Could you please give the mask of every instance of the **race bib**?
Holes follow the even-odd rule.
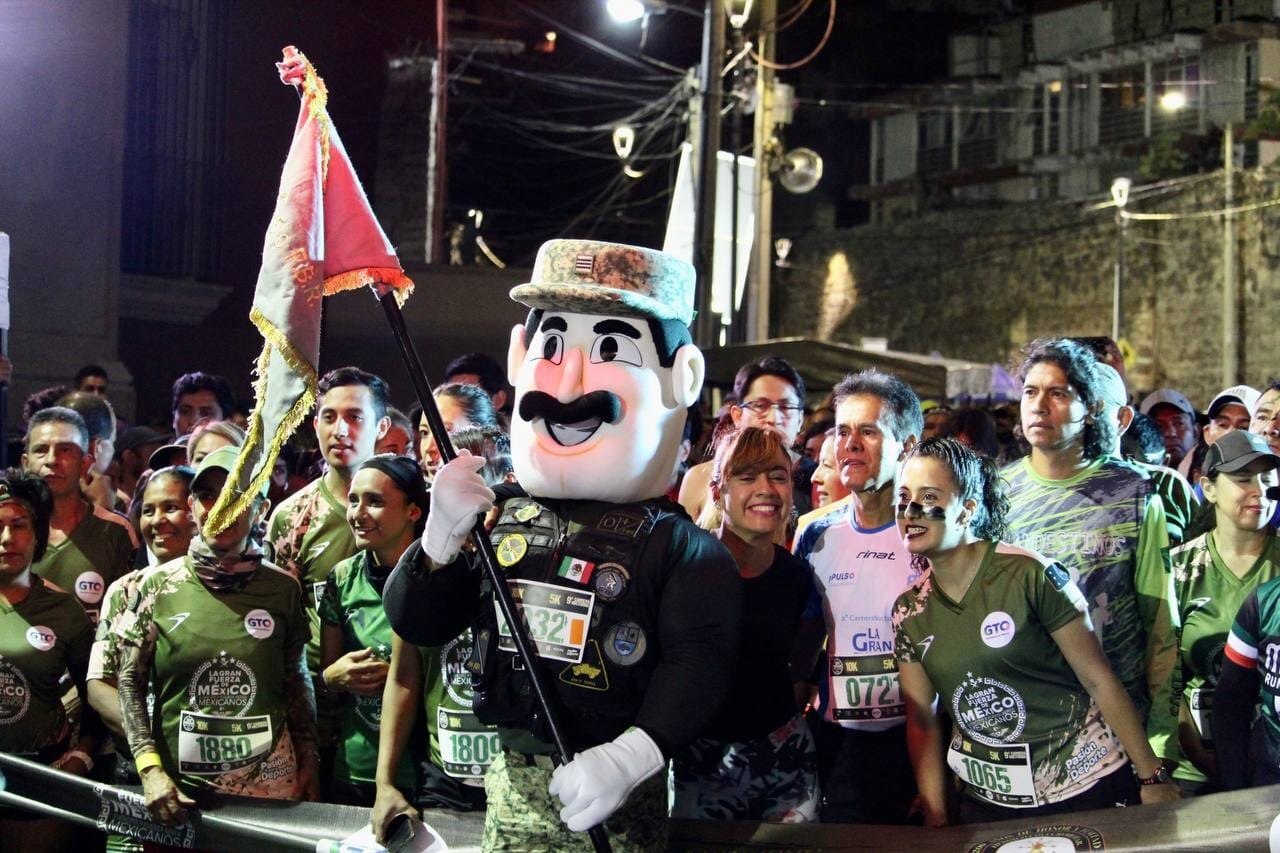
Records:
[[[1201,738],[1202,744],[1207,748],[1212,748],[1213,744],[1212,735],[1212,713],[1214,690],[1210,688],[1194,688],[1190,693],[1188,700],[1191,717]]]
[[[890,654],[856,657],[833,657],[830,661],[832,715],[834,720],[883,720],[905,716],[905,707],[900,695],[899,678],[895,661]]]
[[[501,747],[497,730],[479,722],[474,715],[468,712],[449,711],[443,708],[437,708],[438,736],[442,768],[446,774],[467,784],[481,785],[485,772]]]
[[[238,717],[231,717],[202,714],[184,710],[180,712],[178,746],[179,772],[195,775],[218,775],[250,765],[261,759],[269,753],[274,742],[271,721],[269,715]]]
[[[976,796],[995,805],[1014,808],[1028,808],[1040,805],[1033,782],[1029,744],[1006,744],[991,746],[977,743],[957,733],[948,751],[947,763],[960,779],[971,787]]]
[[[575,663],[581,663],[595,597],[593,593],[568,589],[554,585],[531,581],[511,580],[509,584],[513,598],[524,619],[529,637],[534,643],[539,657]],[[498,648],[514,653],[516,649],[509,627],[495,599],[499,637]]]

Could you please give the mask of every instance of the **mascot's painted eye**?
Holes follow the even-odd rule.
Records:
[[[560,334],[550,333],[545,335],[542,344],[542,353],[541,358],[548,360],[555,364],[560,364],[564,354],[564,339]]]
[[[643,367],[643,360],[638,347],[634,341],[624,336],[607,334],[597,337],[590,352],[589,361],[593,363],[621,362],[638,367]]]

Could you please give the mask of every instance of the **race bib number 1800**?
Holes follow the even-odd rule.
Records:
[[[977,743],[957,733],[948,752],[947,763],[962,781],[969,785],[980,798],[997,805],[1016,808],[1034,807],[1039,805],[1034,785],[1028,744],[1004,744],[993,746]]]
[[[540,657],[575,663],[581,663],[594,602],[594,594],[538,582],[513,580],[509,582],[514,600],[524,619],[529,636],[535,645]],[[495,601],[497,616],[500,650],[515,652],[515,644],[508,625]]]
[[[217,775],[252,764],[269,753],[274,743],[270,716],[228,717],[181,711],[179,725],[179,772],[197,775]]]

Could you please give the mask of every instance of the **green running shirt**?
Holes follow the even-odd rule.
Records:
[[[33,572],[73,596],[88,613],[92,622],[96,624],[102,597],[110,584],[131,570],[137,542],[127,520],[112,511],[90,504],[85,516],[62,543],[48,547],[43,557],[32,565]]]
[[[154,646],[149,683],[156,699],[151,728],[164,767],[183,790],[211,789],[224,793],[280,799],[292,798],[297,784],[296,761],[286,722],[285,672],[294,665],[308,638],[298,582],[281,570],[264,561],[242,590],[212,592],[194,574],[186,556],[162,565],[138,584],[135,609],[116,616],[116,631],[122,642],[137,647]]]
[[[1221,668],[1223,655],[1231,625],[1248,595],[1262,584],[1280,576],[1280,542],[1272,530],[1262,553],[1243,578],[1237,578],[1221,561],[1212,531],[1173,550],[1175,584],[1181,627],[1179,646],[1181,670],[1174,675],[1182,681],[1181,692],[1172,679],[1157,700],[1170,702],[1175,722],[1179,698],[1186,703],[1208,749],[1212,747],[1211,710],[1214,691]],[[1167,757],[1179,759],[1175,777],[1192,781],[1206,781],[1206,777],[1193,765],[1176,754]],[[1177,739],[1171,731],[1170,745],[1176,748]]]
[[[272,514],[267,539],[272,549],[268,556],[278,566],[294,576],[302,585],[311,636],[307,649],[308,666],[312,673],[318,673],[320,624],[318,610],[326,579],[335,566],[356,553],[355,538],[346,519],[346,508],[324,484],[324,478],[320,477],[283,501]]]
[[[1162,501],[1154,493],[1149,478],[1129,463],[1109,457],[1096,460],[1078,474],[1065,480],[1047,480],[1034,473],[1027,457],[1003,468],[1010,504],[1007,539],[1012,543],[1061,563],[1086,597],[1091,622],[1112,667],[1145,721],[1156,755],[1165,755],[1167,734],[1171,729],[1167,707],[1152,709],[1152,697],[1162,689],[1176,662],[1172,577],[1168,548],[1168,532]]]
[[[59,743],[70,734],[70,726],[62,701],[65,688],[60,682],[64,673],[70,672],[84,701],[84,682],[93,636],[93,628],[83,608],[69,594],[50,587],[37,576],[32,575],[28,597],[14,606],[0,596],[0,751],[29,755]]]
[[[340,654],[371,648],[377,658],[390,662],[392,632],[383,608],[381,595],[369,580],[366,568],[370,553],[366,551],[340,562],[328,576],[319,608],[321,625],[341,628],[343,639]],[[382,695],[367,696],[345,693],[340,695],[342,702],[342,716],[334,772],[339,781],[372,784],[376,779],[379,733],[382,714]],[[397,769],[395,785],[411,791],[417,780],[410,754],[402,755]]]
[[[1010,545],[991,543],[979,569],[961,602],[953,601],[935,585],[930,571],[897,600],[894,613],[898,662],[921,664],[957,728],[946,758],[970,797],[1009,808],[1036,807],[1076,797],[1127,762],[1124,751],[1050,634],[1084,614],[1085,599],[1060,564]]]

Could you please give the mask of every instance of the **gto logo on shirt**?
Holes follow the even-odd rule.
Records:
[[[55,632],[51,629],[42,625],[38,625],[29,627],[26,632],[26,639],[32,647],[40,651],[48,651],[55,646],[57,639]]]
[[[996,611],[989,614],[983,621],[981,628],[981,639],[989,648],[1002,648],[1011,642],[1015,634],[1015,627],[1011,616],[1003,611]]]
[[[245,616],[244,627],[248,634],[258,639],[266,639],[273,635],[275,625],[273,617],[265,609],[254,609]]]
[[[92,571],[87,571],[77,577],[74,584],[74,590],[77,597],[87,603],[96,603],[101,600],[105,590],[105,582],[101,575]]]

